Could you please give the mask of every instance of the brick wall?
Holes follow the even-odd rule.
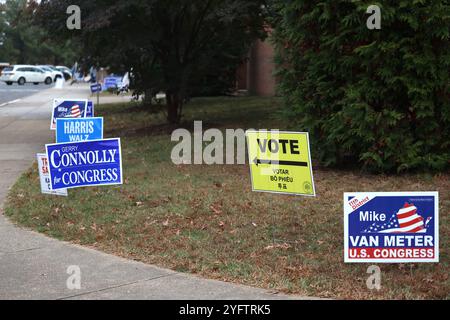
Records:
[[[263,42],[264,41],[257,40],[252,47],[250,51],[247,70],[248,74],[247,79],[247,89],[251,95],[266,96],[275,96],[276,81],[274,75],[275,68],[274,61],[274,49],[268,40]]]

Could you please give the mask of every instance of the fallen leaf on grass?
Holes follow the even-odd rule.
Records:
[[[429,276],[424,279],[425,282],[430,284],[433,283],[434,283],[434,279]]]
[[[284,250],[290,249],[292,246],[286,243],[282,244],[280,244],[270,245],[266,247],[265,246],[265,250],[281,249]]]
[[[167,220],[163,222],[162,225],[166,227],[169,225],[169,220]]]
[[[151,226],[157,223],[159,221],[156,220],[154,220],[150,222],[145,222],[144,226],[147,227]]]
[[[252,202],[247,202],[244,204],[244,208],[248,209],[252,208]]]
[[[219,215],[223,213],[220,207],[218,208],[217,208],[213,205],[211,205],[210,208],[215,214]]]
[[[220,188],[222,188],[226,186],[226,183],[223,183],[218,182],[214,183],[215,187]]]

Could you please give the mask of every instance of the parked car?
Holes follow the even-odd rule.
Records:
[[[36,85],[40,83],[44,83],[48,85],[52,84],[53,81],[51,73],[44,72],[43,70],[35,66],[29,65],[17,65],[4,68],[0,76],[0,81],[4,82],[8,85],[12,85],[14,83],[18,83],[19,85],[23,85],[26,83],[32,83]]]
[[[59,70],[52,66],[46,65],[38,65],[40,66],[36,66],[46,72],[49,72],[51,75],[54,82],[59,78],[64,79],[64,77],[63,73],[59,71]]]
[[[2,72],[4,68],[9,67],[10,67],[10,64],[6,62],[0,62],[0,75],[1,73]]]
[[[66,80],[70,80],[72,77],[72,70],[69,68],[65,66],[56,66],[56,69],[63,73],[64,77]]]

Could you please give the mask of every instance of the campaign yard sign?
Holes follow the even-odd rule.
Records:
[[[56,119],[61,118],[82,118],[86,117],[86,112],[88,101],[87,99],[54,99],[50,130],[56,130]]]
[[[48,156],[51,186],[52,190],[67,189],[87,186],[116,185],[122,184],[122,167],[121,146],[119,137],[113,139],[109,139],[81,142],[75,142],[46,145],[46,151]]]
[[[45,154],[37,154],[38,169],[39,171],[41,189],[41,193],[46,194],[64,196],[68,196],[68,194],[67,189],[56,190],[52,190],[51,187],[49,170],[48,163],[47,155]]]
[[[120,87],[122,80],[122,78],[120,77],[106,77],[104,80],[104,86],[106,90],[113,88],[117,88]]]
[[[56,120],[56,143],[75,142],[79,142],[93,140],[98,140],[103,139],[103,119],[101,116],[96,118],[81,118],[75,119],[65,118]]]
[[[250,164],[250,171],[253,191],[308,196],[315,196],[315,190],[313,176],[308,133],[296,132],[265,131],[263,130],[257,131],[249,130],[246,132],[248,148],[248,153]]]
[[[86,113],[85,117],[87,118],[92,117],[94,117],[94,103],[92,101],[88,101],[86,111]]]
[[[402,263],[439,262],[439,221],[438,192],[397,192],[389,193],[380,192],[376,193],[344,193],[344,233],[345,263]]]
[[[97,83],[96,84],[92,84],[90,87],[92,93],[100,92],[102,91],[102,87],[101,84]]]

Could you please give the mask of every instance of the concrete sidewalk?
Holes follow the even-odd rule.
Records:
[[[55,240],[39,234],[14,226],[0,213],[0,299],[176,299],[301,299],[301,297],[291,297],[274,294],[264,290],[203,279],[120,258],[99,252]],[[0,207],[7,195],[9,189],[24,170],[28,169],[35,158],[35,153],[44,151],[44,144],[53,141],[54,134],[49,130],[52,99],[61,97],[72,98],[86,98],[90,95],[88,86],[75,86],[59,90],[55,89],[47,90],[16,103],[0,108]],[[68,277],[67,268],[73,265],[79,266],[81,270],[81,290],[69,290],[66,285]]]

